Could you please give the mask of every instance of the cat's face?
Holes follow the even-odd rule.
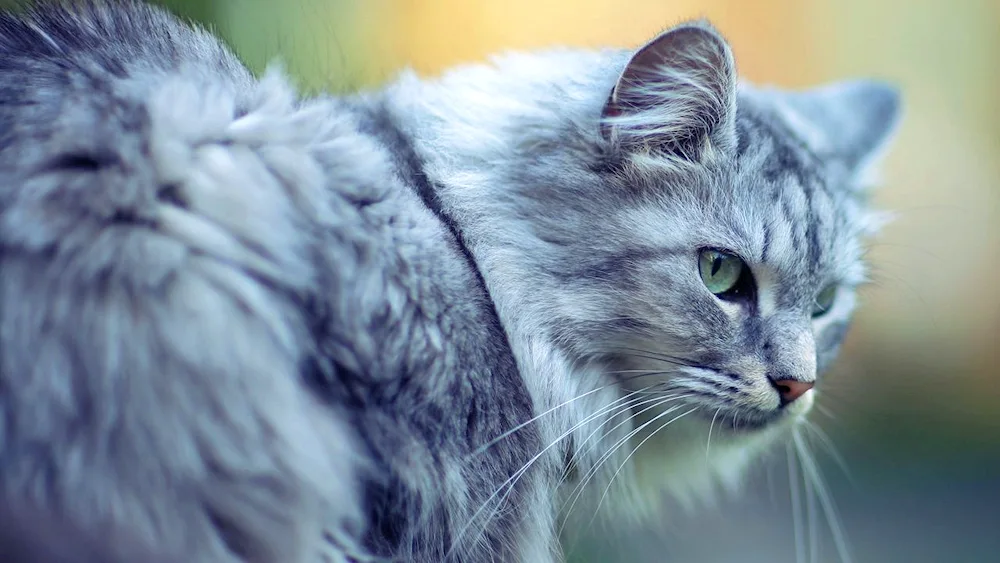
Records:
[[[898,98],[892,88],[872,82],[845,83],[801,93],[767,91],[737,85],[729,47],[713,31],[693,24],[661,35],[631,58],[604,107],[602,157],[587,181],[600,180],[591,202],[566,207],[560,221],[587,235],[571,242],[553,228],[551,265],[562,281],[553,322],[556,339],[579,361],[600,365],[635,398],[632,411],[640,423],[686,415],[685,427],[699,426],[701,448],[711,427],[722,439],[757,434],[793,423],[813,405],[817,377],[835,358],[854,308],[856,287],[864,281],[862,240],[878,227],[879,215],[867,210],[861,177],[887,139],[896,121]]]
[[[593,226],[594,236],[602,236],[602,252],[585,255],[564,313],[574,321],[566,326],[567,339],[580,346],[579,353],[605,364],[627,390],[661,390],[683,398],[667,405],[685,404],[699,407],[700,416],[716,419],[718,431],[749,432],[807,410],[812,403],[817,374],[830,364],[841,342],[854,306],[856,286],[863,281],[860,238],[872,221],[842,186],[828,185],[821,173],[800,174],[788,169],[769,175],[760,170],[774,157],[775,142],[763,136],[731,165],[692,174],[650,171],[647,181],[658,185],[653,193],[619,209]]]

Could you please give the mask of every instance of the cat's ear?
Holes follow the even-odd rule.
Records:
[[[831,84],[800,92],[785,93],[779,97],[779,110],[788,125],[797,132],[820,158],[840,163],[861,185],[865,184],[894,135],[900,120],[901,108],[900,96],[897,88],[887,83],[871,80],[859,80]]]
[[[627,150],[656,151],[689,160],[699,160],[709,151],[731,152],[736,144],[735,120],[736,77],[735,65],[729,44],[706,22],[694,22],[681,25],[662,33],[637,51],[628,62],[609,96],[602,113],[602,133],[605,139],[620,144]]]

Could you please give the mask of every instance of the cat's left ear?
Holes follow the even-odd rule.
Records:
[[[784,93],[778,97],[778,109],[788,125],[792,127],[821,159],[840,163],[861,186],[865,184],[892,139],[900,121],[901,107],[900,96],[897,88],[885,82],[870,80],[858,80],[831,84],[800,92]]]
[[[735,116],[736,88],[736,72],[732,52],[726,41],[706,22],[697,21],[680,25],[661,34],[639,49],[628,61],[609,96],[602,112],[601,123],[603,138],[629,151],[653,152],[690,161],[699,161],[712,154],[734,151],[736,143]]]

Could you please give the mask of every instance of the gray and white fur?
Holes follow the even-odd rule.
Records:
[[[705,22],[682,24],[637,50],[567,51],[507,55],[426,81],[407,72],[383,90],[341,97],[299,97],[278,71],[256,78],[213,36],[142,2],[89,0],[0,15],[0,489],[4,499],[54,514],[113,545],[128,545],[190,562],[440,561],[559,561],[556,528],[579,487],[600,494],[614,481],[612,504],[633,512],[641,486],[689,499],[737,482],[746,463],[786,436],[811,406],[815,390],[786,405],[774,381],[812,382],[835,357],[864,277],[862,241],[882,220],[866,206],[868,176],[897,122],[897,93],[887,85],[859,80],[796,93],[739,84],[728,44]],[[699,278],[699,251],[724,248],[749,265],[753,292],[734,301],[714,296]],[[831,283],[837,285],[835,305],[821,317],[811,317],[816,294]]]

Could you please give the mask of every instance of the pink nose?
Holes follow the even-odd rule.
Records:
[[[792,403],[814,387],[814,382],[810,382],[794,380],[778,380],[773,382],[779,394],[783,405]]]

